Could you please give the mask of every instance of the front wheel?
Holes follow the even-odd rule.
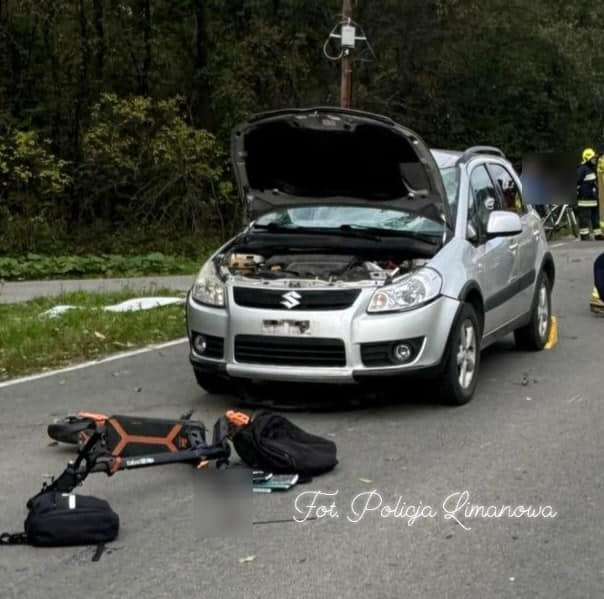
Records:
[[[446,355],[441,391],[441,397],[444,402],[450,405],[462,405],[468,402],[472,397],[476,387],[480,360],[480,330],[479,321],[475,310],[471,304],[464,304],[458,317],[453,327]]]
[[[538,351],[543,349],[549,336],[551,325],[551,292],[549,280],[546,273],[541,272],[537,280],[536,289],[536,293],[531,310],[531,317],[528,324],[514,331],[514,335],[516,344],[519,349]]]

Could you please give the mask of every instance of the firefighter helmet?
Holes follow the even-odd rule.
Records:
[[[593,159],[595,155],[595,151],[591,148],[585,148],[582,154],[582,158],[583,162],[587,162],[592,159]]]

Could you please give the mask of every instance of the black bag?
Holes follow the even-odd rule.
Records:
[[[332,470],[337,463],[336,454],[336,445],[331,441],[306,432],[282,416],[268,412],[261,412],[251,422],[236,432],[233,438],[234,445],[240,457],[250,467],[276,473],[298,473],[303,479]]]
[[[53,491],[40,494],[32,498],[27,505],[29,512],[25,522],[25,536],[28,543],[37,546],[91,545],[113,541],[117,536],[119,528],[119,517],[111,508],[107,501],[92,496],[88,496],[63,493]]]

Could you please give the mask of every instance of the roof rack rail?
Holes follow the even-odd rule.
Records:
[[[489,154],[497,156],[502,158],[506,158],[504,152],[498,148],[491,146],[473,146],[466,149],[462,154],[458,160],[458,162],[465,162],[470,159],[473,155],[478,154]]]

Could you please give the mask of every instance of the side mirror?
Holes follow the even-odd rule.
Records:
[[[487,225],[487,236],[490,238],[506,236],[512,236],[521,233],[522,229],[522,224],[520,218],[516,213],[506,211],[496,210],[489,214]]]

